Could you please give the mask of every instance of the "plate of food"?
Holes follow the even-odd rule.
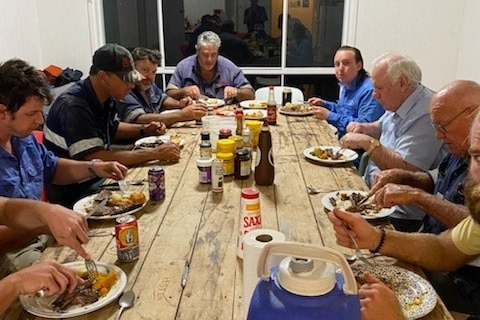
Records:
[[[36,316],[47,318],[68,318],[83,315],[99,309],[113,302],[122,294],[127,282],[127,277],[124,271],[115,265],[102,263],[97,261],[96,263],[99,274],[94,281],[79,286],[71,293],[65,293],[49,297],[41,297],[37,294],[22,295],[19,299],[24,309],[28,312]],[[87,276],[85,264],[82,260],[74,262],[66,263],[64,265],[75,269],[79,276],[86,278]]]
[[[198,101],[207,105],[208,106],[220,106],[218,107],[225,105],[225,101],[221,99],[215,98],[200,98]]]
[[[245,100],[240,102],[240,106],[245,109],[266,109],[267,105],[267,101],[265,100]]]
[[[311,160],[318,162],[330,164],[351,162],[358,158],[358,154],[353,150],[349,149],[345,149],[337,146],[318,146],[316,147],[312,147],[305,149],[303,153],[305,157]]]
[[[112,191],[103,189],[98,193],[83,198],[77,201],[73,206],[73,210],[84,215],[89,219],[96,220],[113,219],[134,213],[142,209],[146,204],[147,200],[145,194],[141,192],[132,192]]]
[[[335,207],[343,210],[360,214],[366,219],[373,219],[382,218],[388,216],[394,212],[394,208],[383,208],[375,204],[373,204],[369,201],[359,206],[356,205],[368,196],[368,192],[357,190],[340,190],[325,194],[321,201],[324,208],[330,211]]]
[[[364,272],[367,271],[378,278],[388,286],[396,295],[399,301],[405,316],[409,319],[418,319],[423,317],[430,313],[435,308],[437,301],[437,295],[431,284],[426,280],[417,274],[411,271],[392,265],[381,265],[377,264],[372,267],[362,264],[357,264],[352,266],[352,270],[357,280],[360,284],[364,283]]]
[[[266,119],[267,115],[267,114],[266,110],[254,109],[244,110],[244,116],[245,120],[261,120]]]
[[[140,139],[137,140],[134,145],[136,149],[138,148],[145,149],[150,148],[154,148],[164,143],[171,142],[173,142],[177,144],[182,148],[185,143],[185,141],[181,138],[177,136],[171,137],[173,136],[167,135],[162,135],[160,136],[152,136],[144,137]]]
[[[293,103],[287,102],[284,107],[280,107],[279,112],[281,114],[293,116],[305,116],[312,115],[313,113],[309,104],[297,103]]]

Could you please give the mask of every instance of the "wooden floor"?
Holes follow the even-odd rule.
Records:
[[[223,193],[215,194],[210,191],[210,185],[200,185],[195,161],[199,154],[199,135],[201,128],[192,122],[169,130],[168,134],[179,134],[185,141],[180,162],[175,164],[163,164],[166,176],[166,197],[164,201],[149,204],[141,211],[136,214],[140,231],[140,259],[131,263],[121,263],[117,261],[114,237],[92,237],[86,248],[95,260],[118,265],[129,276],[126,288],[135,290],[137,299],[134,307],[124,311],[122,319],[176,319],[191,320],[196,319],[243,320],[245,316],[242,297],[242,261],[236,256],[241,188],[255,186],[253,176],[247,180],[237,180],[226,176]],[[352,165],[324,166],[306,160],[302,151],[308,147],[320,145],[338,145],[337,138],[325,123],[310,117],[288,117],[278,114],[278,124],[271,127],[274,148],[275,176],[274,186],[259,187],[263,228],[280,230],[292,241],[320,244],[348,253],[352,251],[336,245],[332,227],[327,218],[321,202],[322,195],[309,195],[305,186],[311,185],[327,189],[368,189]],[[74,261],[79,258],[70,248],[54,247],[46,250],[44,258],[53,258],[63,262]],[[75,319],[113,319],[119,306],[114,302],[104,308]],[[5,315],[5,319],[43,319],[29,315],[17,302]],[[440,300],[434,311],[422,319],[452,319]],[[113,231],[114,220],[90,221],[90,229]],[[132,169],[127,179],[146,178],[148,170],[153,164]],[[190,262],[190,270],[185,288],[180,285],[186,260]],[[144,191],[148,193],[147,186],[143,185]]]

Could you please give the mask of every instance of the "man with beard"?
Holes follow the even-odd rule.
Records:
[[[384,170],[376,173],[371,191],[377,194],[377,203],[385,208],[400,204],[404,210],[416,213],[419,223],[423,223],[421,219],[424,215],[422,232],[439,233],[458,224],[461,220],[468,216],[468,211],[464,204],[463,190],[465,177],[468,171],[469,159],[468,153],[469,143],[468,139],[469,131],[474,115],[480,107],[480,85],[474,81],[464,80],[457,80],[448,84],[433,96],[430,108],[430,117],[436,130],[436,138],[442,140],[449,150],[449,153],[439,165],[437,178],[435,182],[431,174],[421,171],[416,172],[399,169]]]
[[[441,286],[432,283],[440,296],[450,310],[461,313],[466,320],[466,314],[480,315],[480,273],[478,259],[474,260],[480,255],[480,113],[476,114],[471,128],[469,153],[471,157],[469,171],[464,190],[466,201],[470,214],[452,229],[438,235],[418,233],[405,233],[397,231],[380,229],[371,225],[359,215],[336,209],[327,215],[334,227],[338,244],[348,247],[353,248],[354,246],[346,230],[354,237],[359,247],[376,252],[418,265],[426,270],[450,272],[443,274]],[[366,274],[366,282],[359,291],[362,311],[362,319],[405,319],[398,302],[394,297],[394,293],[379,280],[373,276]],[[477,319],[472,316],[470,319]]]
[[[193,104],[191,98],[187,97],[178,100],[168,96],[156,85],[155,80],[157,69],[161,61],[161,54],[158,50],[154,50],[146,48],[138,47],[133,50],[132,55],[136,68],[140,75],[141,79],[135,83],[135,86],[129,94],[123,99],[118,101],[117,108],[119,114],[120,120],[125,122],[147,124],[153,121],[162,122],[168,127],[177,122],[193,120],[199,120],[206,115],[207,110],[204,104]],[[162,112],[167,110],[176,110],[176,112]]]
[[[221,41],[218,35],[211,31],[207,31],[200,34],[197,39],[196,50],[196,54],[188,57],[179,62],[167,86],[167,94],[176,99],[181,99],[185,97],[189,97],[193,99],[198,99],[205,96],[218,99],[242,101],[255,99],[255,94],[254,89],[244,75],[240,68],[228,59],[219,55],[219,49],[221,45]]]

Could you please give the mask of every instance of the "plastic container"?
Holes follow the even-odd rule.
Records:
[[[289,319],[316,320],[360,320],[360,303],[355,278],[349,265],[342,254],[332,249],[319,245],[291,242],[272,242],[265,245],[258,259],[257,269],[262,278],[257,285],[251,299],[247,316],[247,320],[266,320]],[[271,267],[268,262],[272,260],[273,256],[287,256],[280,263],[279,267]],[[336,272],[337,268],[342,272]]]
[[[212,163],[212,192],[217,193],[223,192],[223,179],[224,171],[223,160],[219,159],[214,159]]]
[[[235,153],[236,147],[235,141],[232,139],[221,139],[217,141],[217,147],[216,145],[217,152],[230,153]]]
[[[243,236],[249,232],[262,227],[261,220],[261,212],[260,205],[259,190],[252,188],[244,188],[241,192],[240,220],[239,227],[239,236],[237,248],[237,256],[243,259]]]
[[[246,120],[245,123],[247,128],[249,128],[250,132],[250,141],[253,149],[256,149],[258,145],[260,131],[261,131],[262,122],[257,120]]]
[[[274,180],[275,173],[273,157],[272,150],[272,146],[271,133],[269,129],[268,123],[265,121],[262,127],[259,140],[259,145],[257,151],[257,156],[255,168],[255,181],[257,185],[264,186],[269,186],[273,184]]]
[[[217,159],[223,160],[224,174],[224,176],[229,176],[234,174],[234,154],[230,152],[217,152]]]
[[[206,184],[211,183],[212,175],[212,164],[213,158],[209,158],[211,159],[197,159],[196,161],[197,167],[199,170],[199,182],[203,184]]]
[[[218,137],[219,130],[223,128],[228,128],[232,130],[232,131],[236,129],[236,121],[234,117],[229,117],[213,115],[214,116],[206,116],[202,117],[202,131],[206,131],[210,132],[210,141],[212,145],[212,152],[216,152]]]
[[[236,149],[240,149],[243,148],[243,136],[233,135],[229,137],[229,139],[234,141]]]

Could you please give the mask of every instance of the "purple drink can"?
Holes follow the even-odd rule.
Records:
[[[156,201],[165,199],[165,174],[164,169],[160,166],[156,166],[148,170],[148,174],[149,190],[150,199]]]

